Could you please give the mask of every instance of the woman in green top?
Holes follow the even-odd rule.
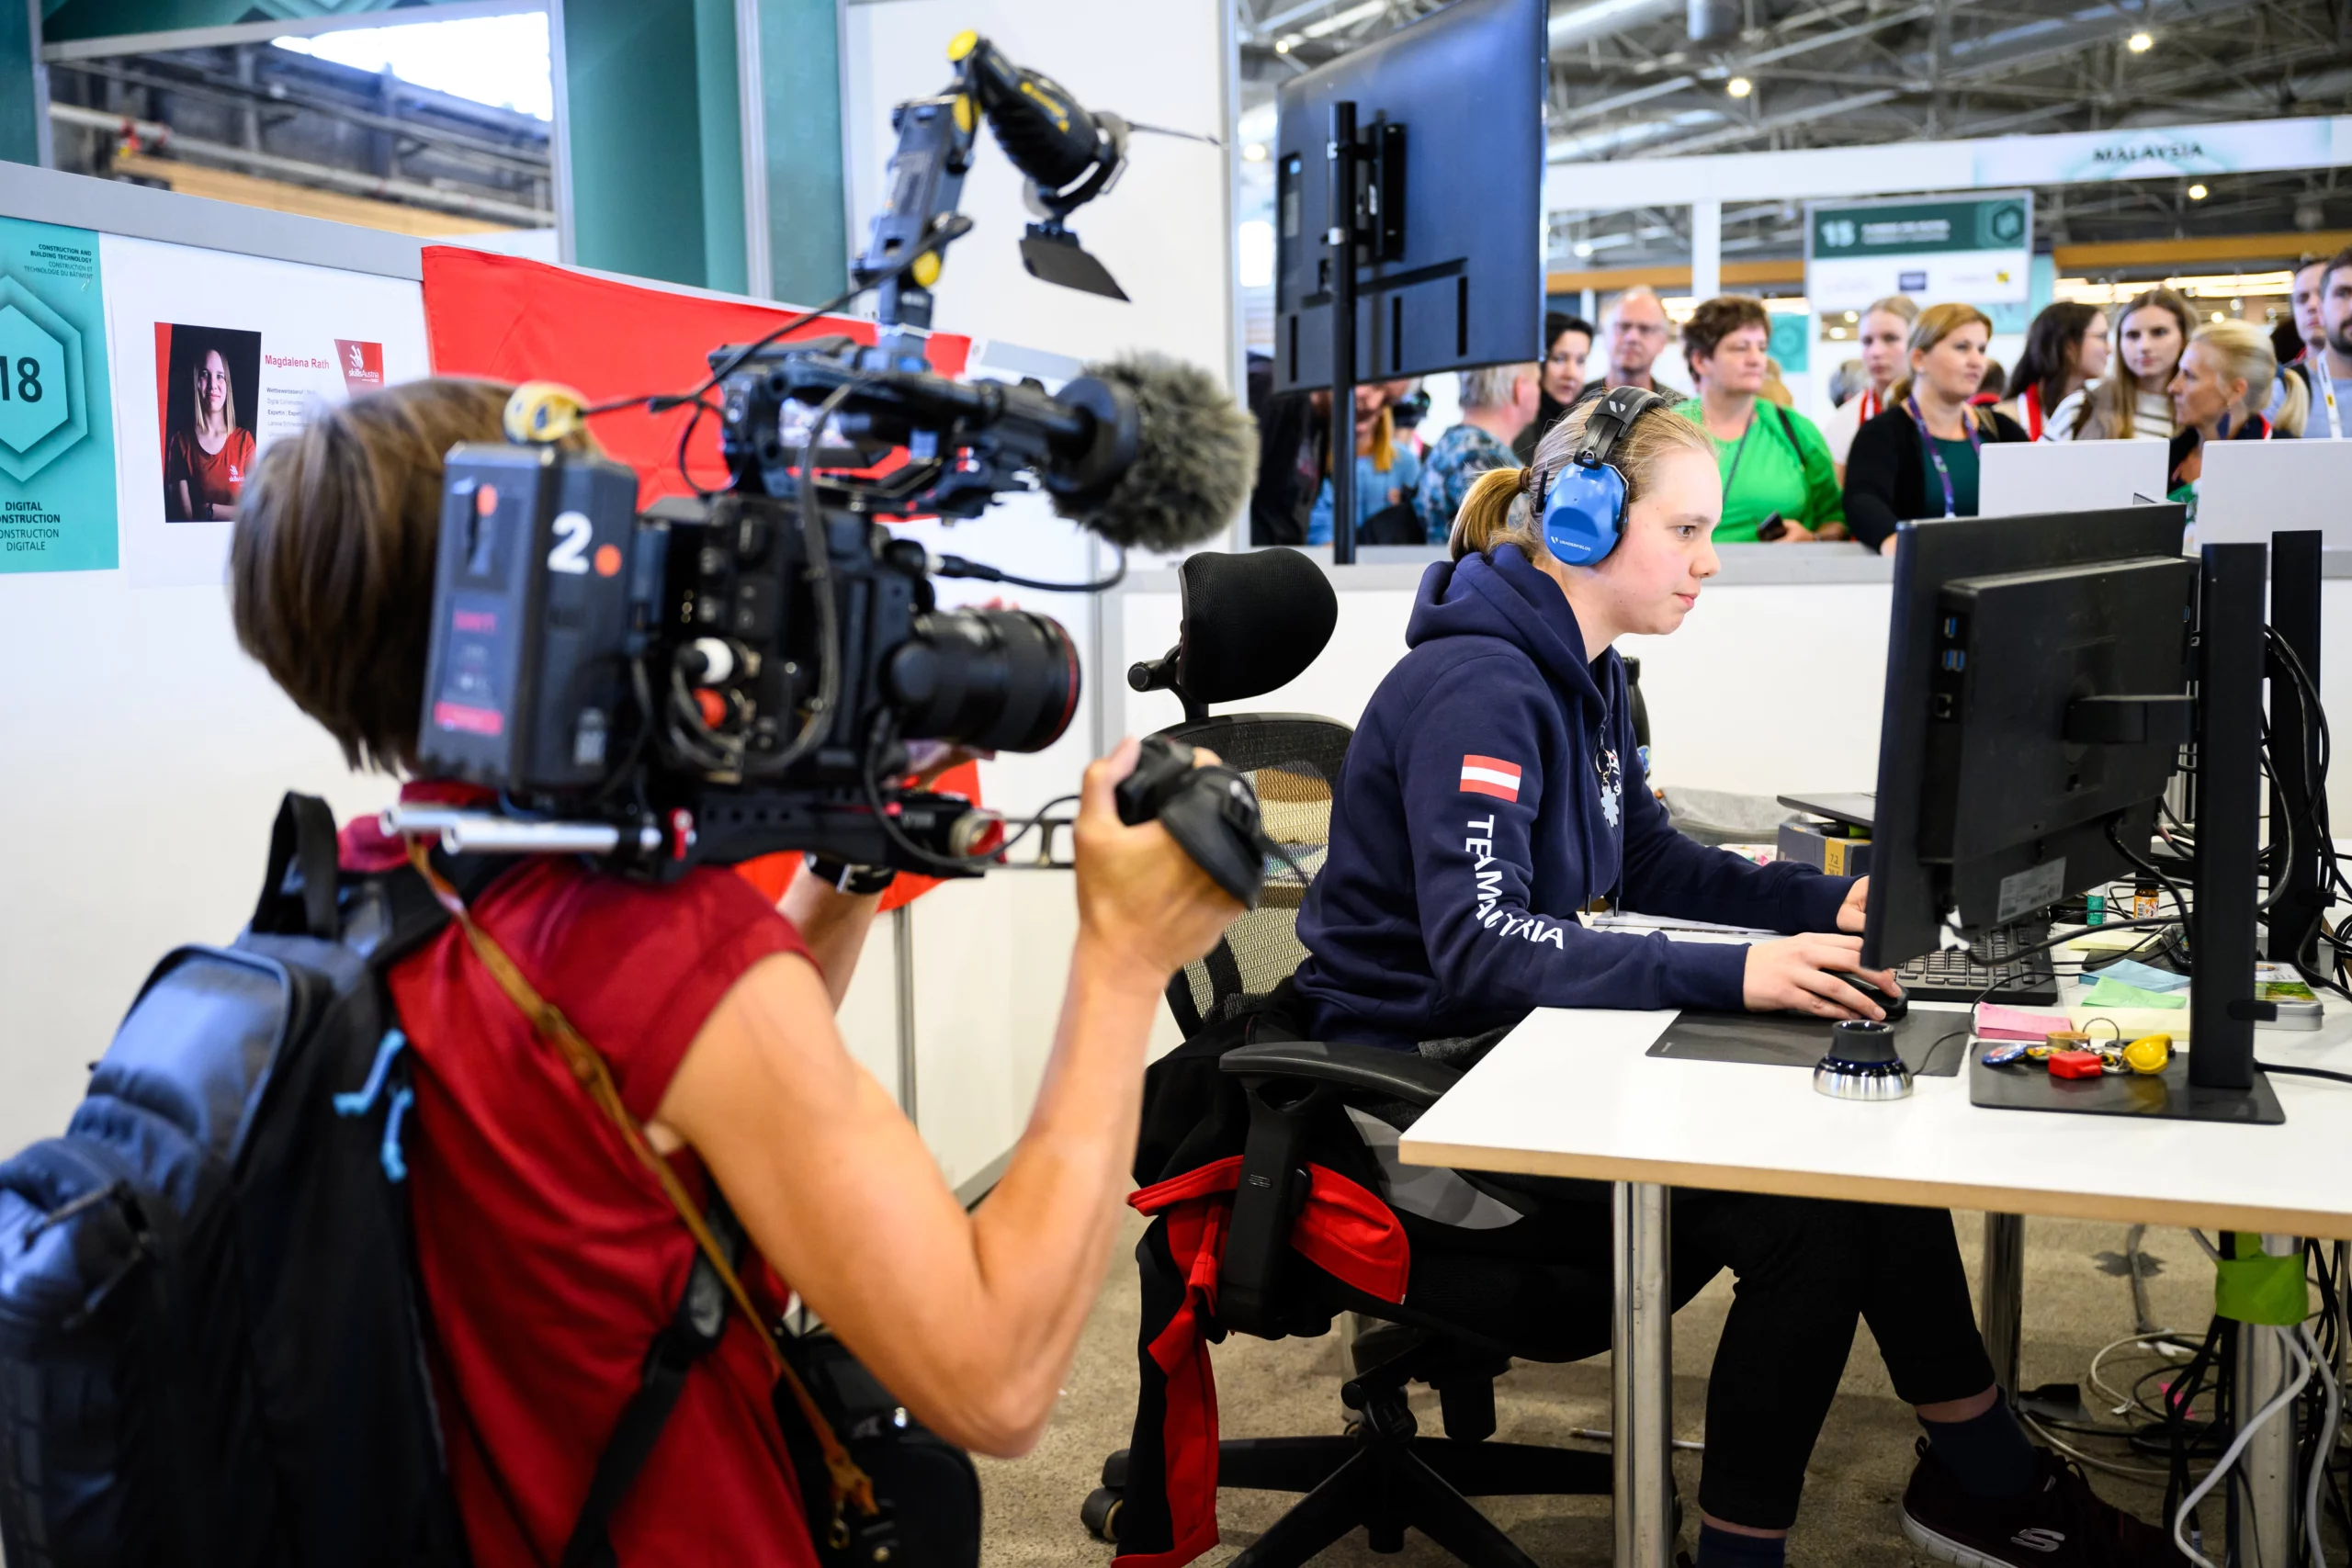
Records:
[[[1702,302],[1682,330],[1682,342],[1700,396],[1680,405],[1678,412],[1707,430],[1716,440],[1724,493],[1723,518],[1713,536],[1716,544],[1758,542],[1759,526],[1776,515],[1785,526],[1772,535],[1782,543],[1844,537],[1842,494],[1826,441],[1810,419],[1758,398],[1769,376],[1770,318],[1760,301],[1748,297],[1723,296]]]

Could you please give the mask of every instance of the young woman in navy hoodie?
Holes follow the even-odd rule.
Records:
[[[1786,863],[1760,867],[1679,835],[1648,789],[1634,741],[1618,637],[1674,632],[1720,566],[1709,538],[1723,508],[1716,457],[1705,434],[1656,400],[1589,402],[1548,433],[1529,467],[1483,475],[1454,521],[1450,562],[1430,568],[1407,629],[1408,652],[1376,691],[1352,741],[1334,807],[1329,853],[1297,924],[1308,953],[1294,982],[1307,1036],[1464,1058],[1538,1007],[1801,1010],[1829,1019],[1883,1014],[1838,974],[1858,972],[1867,885]],[[1678,1306],[1727,1266],[1739,1280],[1710,1380],[1698,1568],[1781,1563],[1809,1454],[1837,1390],[1859,1319],[1869,1322],[1898,1393],[1914,1405],[1928,1435],[1904,1500],[1904,1533],[1938,1561],[1960,1564],[2120,1567],[2177,1561],[2160,1533],[2097,1499],[2081,1474],[2029,1443],[1998,1391],[1980,1339],[1948,1213],[1747,1194],[1674,1192],[1672,1286]],[[1619,432],[1604,456],[1624,482],[1613,540],[1590,566],[1566,566],[1546,545],[1545,501],[1598,418]],[[1530,1188],[1540,1212],[1487,1238],[1544,1262],[1609,1265],[1610,1220],[1602,1184],[1562,1181]],[[1603,894],[1632,909],[1792,932],[1747,947],[1586,930],[1576,914]]]

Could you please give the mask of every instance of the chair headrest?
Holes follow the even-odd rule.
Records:
[[[1235,554],[1199,552],[1186,558],[1178,570],[1182,604],[1181,684],[1193,700],[1205,705],[1256,697],[1285,685],[1309,667],[1328,644],[1336,625],[1338,602],[1328,577],[1312,559],[1292,549],[1278,547]]]

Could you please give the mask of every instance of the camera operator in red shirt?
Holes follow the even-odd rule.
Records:
[[[1104,1271],[1136,1141],[1146,1037],[1168,976],[1206,951],[1238,909],[1157,825],[1122,826],[1112,790],[1135,764],[1132,740],[1087,770],[1076,837],[1079,931],[1053,1052],[1027,1128],[993,1194],[967,1214],[892,1099],[846,1052],[834,1020],[877,903],[802,875],[776,908],[732,872],[705,866],[665,886],[623,879],[572,858],[540,857],[512,866],[474,900],[474,918],[608,1062],[622,1100],[699,1203],[716,1179],[777,1288],[786,1281],[917,1418],[951,1441],[994,1456],[1020,1455],[1039,1438]],[[473,1561],[483,1568],[553,1563],[562,1554],[605,1444],[638,1385],[648,1346],[674,1315],[695,1246],[659,1185],[451,928],[392,971],[392,993],[416,1059],[409,1181],[446,1446]],[[359,767],[413,775],[446,454],[458,442],[499,440],[506,387],[435,378],[355,399],[270,446],[245,488],[232,545],[232,608],[241,643]],[[713,1562],[807,1565],[816,1561],[754,1325],[737,1314],[686,1387],[609,1532],[615,1558],[636,1568]],[[364,871],[399,864],[402,846],[359,822],[344,831],[345,865]],[[486,791],[411,777],[404,799],[487,800]]]

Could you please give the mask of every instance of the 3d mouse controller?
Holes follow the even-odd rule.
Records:
[[[1115,800],[1122,821],[1132,826],[1157,819],[1198,864],[1224,890],[1249,908],[1256,908],[1262,895],[1268,844],[1254,788],[1247,775],[1225,764],[1193,767],[1192,749],[1156,735],[1145,738],[1136,770],[1115,787]]]
[[[1815,1070],[1814,1084],[1817,1092],[1835,1098],[1856,1100],[1891,1100],[1906,1096],[1912,1092],[1912,1074],[1895,1049],[1893,1028],[1878,1021],[1848,1019],[1832,1026],[1830,1044]]]

